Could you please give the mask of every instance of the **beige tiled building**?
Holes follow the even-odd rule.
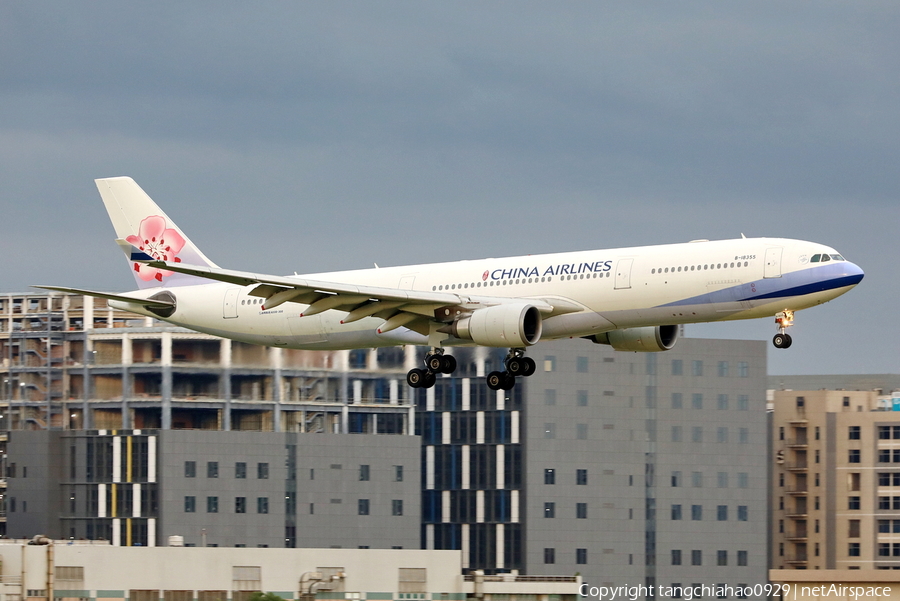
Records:
[[[900,569],[900,412],[892,411],[890,401],[880,396],[881,390],[867,391],[824,390],[808,391],[775,391],[772,434],[771,563],[772,569]]]

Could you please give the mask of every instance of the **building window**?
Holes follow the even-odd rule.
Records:
[[[729,369],[729,363],[726,361],[719,361],[717,364],[717,373],[718,377],[727,377]]]
[[[235,465],[235,479],[246,479],[246,462],[237,462]]]
[[[703,484],[703,476],[702,472],[694,471],[696,472],[692,472],[692,487],[701,488]]]
[[[858,449],[850,449],[848,455],[848,463],[860,463],[861,459],[861,451]]]
[[[748,521],[748,506],[743,505],[739,505],[737,513],[737,521]]]
[[[717,427],[717,443],[728,443],[728,427]]]
[[[692,360],[692,376],[703,376],[703,360]]]
[[[692,442],[697,443],[701,443],[703,439],[703,430],[702,426],[692,426]]]
[[[749,363],[745,361],[740,361],[742,362],[738,362],[738,372],[739,376],[744,378],[749,377]]]
[[[676,521],[682,519],[682,504],[673,504],[671,507],[671,519]]]
[[[557,391],[554,389],[545,389],[545,405],[551,406],[556,405],[557,399]]]
[[[588,469],[576,469],[576,485],[588,485]]]
[[[860,510],[860,496],[851,496],[848,500],[848,510]]]
[[[740,411],[745,411],[749,410],[749,395],[739,395],[738,398],[737,409]]]
[[[403,516],[403,500],[392,500],[392,516]]]
[[[671,565],[682,565],[682,555],[681,550],[673,549],[671,552]]]
[[[682,426],[676,425],[671,427],[671,433],[672,442],[682,442]]]
[[[678,376],[683,375],[683,361],[680,359],[672,359],[672,376]]]
[[[240,514],[246,513],[246,497],[235,497],[235,513],[242,513]]]
[[[585,390],[578,390],[576,394],[576,398],[577,406],[584,407],[588,406],[588,392]]]
[[[587,564],[587,548],[576,548],[576,564],[582,565]]]
[[[691,550],[691,565],[698,566],[702,565],[702,550]]]
[[[683,397],[682,393],[672,393],[671,400],[671,405],[672,409],[681,409],[683,405]]]
[[[861,430],[860,426],[849,426],[848,439],[853,440],[859,440],[861,436]]]
[[[555,518],[555,503],[551,502],[544,502],[544,518]]]
[[[544,471],[544,485],[555,485],[555,469],[551,468],[546,468]]]
[[[218,462],[212,461],[207,462],[207,478],[218,478]]]
[[[796,406],[799,410],[800,409],[805,407],[805,398],[801,396],[798,397],[796,397]]]
[[[692,409],[702,409],[703,403],[703,395],[700,393],[692,393]]]
[[[717,566],[728,566],[728,554],[727,550],[717,550]]]
[[[671,487],[681,487],[682,474],[681,471],[673,471],[671,477]]]
[[[257,479],[268,479],[269,475],[269,463],[265,462],[257,463]]]
[[[588,357],[584,356],[578,356],[576,359],[576,371],[579,373],[588,373]]]
[[[860,557],[860,543],[854,542],[850,542],[852,543],[848,543],[848,555],[852,557]]]
[[[585,423],[576,424],[576,438],[580,440],[586,440],[588,437],[588,425]]]
[[[717,488],[728,488],[728,472],[717,472]]]
[[[587,503],[576,503],[576,519],[587,519]]]
[[[728,521],[728,505],[717,505],[717,521]]]
[[[403,469],[403,465],[394,465],[394,474],[395,478],[394,478],[396,482],[402,482],[404,478]]]
[[[192,478],[196,477],[196,461],[184,461],[184,476],[187,478]]]
[[[556,356],[545,356],[544,363],[544,372],[552,372],[556,370]]]
[[[196,510],[196,496],[184,496],[184,512],[189,513],[194,513]]]
[[[208,496],[207,499],[207,513],[218,513],[218,496]]]
[[[717,410],[727,410],[729,405],[729,400],[727,394],[719,394],[717,397]]]
[[[544,548],[544,564],[555,564],[555,548]]]
[[[744,444],[749,443],[749,429],[745,427],[741,427],[739,430],[739,443]]]
[[[358,515],[369,515],[370,508],[369,499],[358,499]]]
[[[359,465],[359,481],[370,481],[370,465]]]
[[[737,553],[737,566],[748,566],[748,551],[744,550],[738,550]]]
[[[860,538],[860,519],[848,520],[848,538]]]
[[[702,520],[702,505],[695,504],[691,506],[691,517],[693,521],[698,521]]]
[[[738,472],[737,477],[737,484],[738,488],[749,488],[749,478],[748,473],[744,472]]]

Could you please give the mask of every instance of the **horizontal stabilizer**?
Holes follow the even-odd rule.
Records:
[[[122,295],[92,291],[80,289],[38,285],[31,286],[37,288],[68,293],[85,295],[104,299],[136,304],[150,308],[171,308],[175,307],[175,302],[158,299],[150,299],[138,298]]]

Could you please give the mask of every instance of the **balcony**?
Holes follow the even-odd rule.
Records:
[[[808,563],[808,558],[806,552],[802,553],[796,553],[792,555],[785,557],[785,562],[789,564],[796,565],[804,565]]]
[[[803,461],[787,462],[784,465],[784,469],[791,471],[804,471],[808,470],[808,462],[804,460]]]
[[[797,438],[789,439],[785,441],[786,446],[790,448],[806,448],[808,445],[808,439],[805,437],[799,437]]]
[[[784,487],[784,492],[789,495],[796,496],[804,496],[808,495],[808,486],[805,484],[797,484],[793,485]]]
[[[785,534],[786,540],[793,542],[806,542],[808,538],[807,530],[804,528],[798,528],[793,531],[788,530]]]

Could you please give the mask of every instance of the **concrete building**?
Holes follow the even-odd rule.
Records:
[[[502,578],[465,577],[461,574],[459,551],[307,549],[184,548],[180,547],[124,548],[82,541],[45,541],[50,544],[29,545],[22,541],[0,541],[0,561],[3,567],[0,600],[67,601],[246,601],[256,590],[273,593],[287,600],[411,600],[518,599],[576,601],[581,579],[574,576],[526,576]]]
[[[621,353],[583,341],[543,342],[528,351],[538,364],[538,371],[508,392],[490,392],[480,380],[482,370],[493,370],[503,356],[491,353],[481,361],[462,360],[455,376],[441,378],[433,389],[416,390],[417,428],[424,446],[423,548],[462,549],[464,570],[580,573],[592,585],[726,583],[733,585],[766,580],[767,428],[765,408],[765,343],[757,342],[682,339],[672,351],[662,354]]]
[[[55,538],[110,540],[116,546],[158,546],[176,534],[189,546],[383,548],[418,548],[420,523],[419,436],[308,435],[285,433],[132,430],[111,432],[73,431],[12,431],[9,451],[8,535],[12,538],[30,537],[40,533]]]
[[[773,392],[773,434],[772,449],[775,460],[771,483],[772,515],[772,568],[777,569],[900,569],[900,412],[885,410],[883,390],[863,391],[833,390],[778,390]]]

